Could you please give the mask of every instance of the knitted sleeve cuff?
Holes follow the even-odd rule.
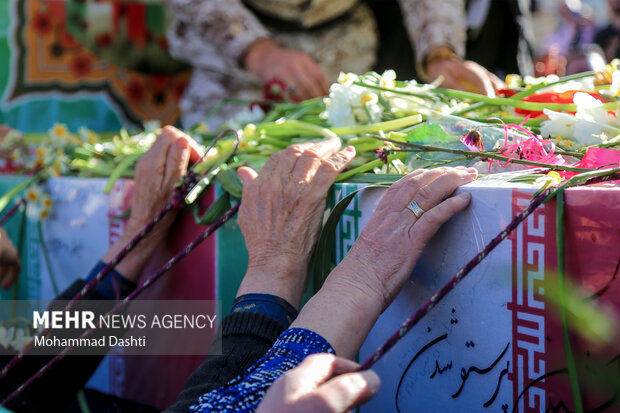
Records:
[[[272,343],[280,336],[287,326],[282,324],[278,321],[264,314],[253,312],[237,312],[229,315],[222,320],[222,337],[239,335],[244,336],[250,336],[262,339]]]
[[[264,314],[278,321],[287,328],[297,316],[298,312],[292,305],[285,300],[277,296],[269,294],[246,294],[239,297],[233,302],[232,313],[245,312],[251,312]]]
[[[213,411],[224,412],[254,411],[271,385],[283,374],[299,365],[308,355],[319,353],[336,353],[331,345],[321,336],[312,331],[298,328],[293,328],[283,332],[268,352],[256,363],[243,374],[234,379],[224,386],[204,394],[198,399],[197,403],[190,407],[190,412],[209,412]]]
[[[96,291],[97,291],[108,300],[122,299],[126,298],[136,288],[136,284],[127,279],[114,269],[112,269],[110,273],[96,286]],[[93,268],[85,280],[89,282],[94,279],[97,275],[107,264],[101,261],[99,261]]]

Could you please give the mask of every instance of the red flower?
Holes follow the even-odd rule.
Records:
[[[91,72],[92,68],[92,63],[90,58],[86,56],[82,55],[76,55],[72,60],[70,64],[70,68],[73,73],[78,76],[84,76]]]
[[[104,48],[106,48],[111,45],[113,39],[111,34],[107,32],[106,33],[102,33],[100,34],[96,37],[96,41],[99,47]]]
[[[278,78],[273,78],[264,84],[263,89],[263,97],[265,100],[278,101],[284,101],[284,93],[286,92],[287,88],[286,84]]]
[[[143,85],[139,82],[135,80],[131,80],[127,86],[127,93],[130,100],[134,102],[138,102],[144,100],[145,94],[145,89]]]
[[[589,94],[602,102],[607,102],[597,93],[599,92],[591,91],[570,90],[562,93],[552,92],[544,92],[533,94],[522,99],[523,101],[528,102],[548,103],[569,104],[573,104],[574,95],[579,92],[584,92]],[[543,113],[539,111],[531,111],[523,109],[515,108],[515,112],[522,115],[529,115],[533,117],[543,116]],[[574,114],[576,112],[570,112]]]
[[[45,35],[53,30],[53,26],[51,18],[48,13],[41,12],[37,12],[33,19],[33,26],[36,32],[41,35]]]

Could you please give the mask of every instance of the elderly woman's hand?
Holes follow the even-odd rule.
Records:
[[[451,197],[452,193],[460,186],[473,181],[477,176],[477,171],[473,168],[456,167],[414,171],[391,186],[383,195],[375,212],[355,243],[340,265],[347,273],[346,279],[354,285],[376,296],[385,309],[399,292],[401,287],[411,273],[426,244],[442,225],[454,215],[464,209],[469,204],[471,197],[467,192]],[[418,219],[408,207],[413,200],[425,211]]]
[[[467,206],[471,200],[468,192],[457,196],[450,196],[458,187],[476,179],[477,173],[473,168],[457,167],[415,171],[392,185],[383,195],[376,210],[349,252],[329,276],[321,290],[304,308],[292,326],[310,329],[325,337],[342,357],[353,357],[380,314],[393,300],[411,273],[426,244],[442,224]],[[418,219],[408,207],[413,200],[425,211]]]
[[[338,137],[315,143],[295,144],[273,155],[257,175],[251,168],[239,168],[239,174],[243,181],[243,196],[238,221],[246,243],[249,257],[248,270],[237,295],[247,293],[269,293],[285,299],[296,306],[300,303],[307,266],[319,234],[322,222],[328,190],[340,172],[354,159],[355,151],[352,146],[340,151],[341,143]]]
[[[9,238],[6,231],[0,227],[0,279],[2,288],[6,289],[12,285],[18,277],[21,267],[21,265],[18,253],[15,247]]]
[[[343,413],[365,402],[378,392],[380,385],[380,378],[371,370],[356,372],[359,365],[355,362],[328,354],[315,354],[307,357],[300,365],[284,374],[273,384],[258,407],[257,413],[277,413],[281,412],[314,413]]]
[[[102,260],[107,262],[113,259],[119,251],[149,223],[154,217],[171,199],[173,195],[175,184],[179,182],[186,172],[190,161],[195,161],[199,159],[200,148],[192,138],[173,127],[166,126],[151,147],[141,158],[138,162],[135,171],[135,180],[133,201],[131,214],[122,237],[110,248]],[[156,247],[166,234],[175,218],[176,213],[172,211],[167,214],[120,264],[116,268],[119,272],[132,281],[136,281],[141,271]]]

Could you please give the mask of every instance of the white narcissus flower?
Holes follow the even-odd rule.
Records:
[[[592,77],[587,77],[585,78],[572,80],[554,85],[546,89],[559,94],[567,91],[584,90],[594,90],[595,86],[594,81]]]
[[[144,121],[143,123],[144,131],[147,132],[154,132],[161,128],[161,122],[158,120],[150,120],[148,121]]]
[[[381,107],[378,102],[378,96],[374,93],[365,93],[360,97],[360,102],[365,109],[369,118],[371,123],[376,123],[381,121],[383,111]]]
[[[561,112],[557,112],[547,109],[543,109],[543,113],[550,119],[542,122],[540,130],[542,136],[561,137],[570,138],[573,134],[573,128],[577,120],[573,115]]]
[[[26,344],[31,341],[31,337],[26,336],[23,328],[19,328],[16,332],[13,340],[11,344],[13,348],[17,351],[21,351]]]
[[[353,113],[354,106],[361,106],[360,98],[365,89],[359,86],[355,85],[351,82],[347,81],[347,83],[335,83],[331,85],[329,97],[324,99],[327,114],[326,118],[329,125],[338,127],[343,126],[353,126],[358,124]]]
[[[79,135],[83,142],[87,142],[93,144],[99,141],[99,137],[98,134],[84,126],[82,126],[78,131],[78,135]]]
[[[379,81],[379,86],[383,88],[391,89],[395,88],[396,84],[395,82],[396,80],[396,75],[395,71],[390,69],[390,70],[383,71],[385,72],[381,75],[381,77]]]
[[[250,108],[246,107],[237,113],[229,120],[223,125],[227,128],[236,129],[241,129],[245,124],[255,123],[263,119],[265,115],[265,113],[259,105],[252,105]]]
[[[615,70],[612,74],[612,82],[610,86],[610,92],[615,96],[620,96],[620,70]]]
[[[549,120],[544,121],[541,126],[541,133],[543,136],[562,137],[569,139],[573,139],[583,145],[589,145],[605,143],[609,137],[617,136],[620,132],[620,121],[616,116],[609,114],[601,101],[586,93],[580,92],[575,94],[573,101],[577,106],[577,110],[575,115],[567,114],[544,109],[543,113],[549,117]]]
[[[0,346],[5,347],[3,348],[8,348],[10,344],[10,339],[8,330],[3,326],[0,326]]]

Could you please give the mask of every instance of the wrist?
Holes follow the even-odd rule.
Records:
[[[361,345],[372,328],[382,311],[381,300],[371,291],[363,289],[357,284],[348,282],[348,278],[340,277],[336,269],[327,279],[320,291],[305,305],[291,327],[303,328],[314,331],[326,339],[333,347],[338,355],[347,358],[354,358]]]
[[[433,80],[428,78],[429,76],[429,69],[436,64],[441,63],[448,61],[459,61],[461,60],[451,47],[444,45],[440,45],[432,48],[426,53],[419,68],[419,74],[424,80],[428,81]]]
[[[264,260],[250,259],[249,261],[248,268],[237,293],[237,297],[242,295],[254,293],[263,294],[271,294],[282,298],[290,303],[298,309],[300,305],[307,275],[307,260],[279,255]]]

